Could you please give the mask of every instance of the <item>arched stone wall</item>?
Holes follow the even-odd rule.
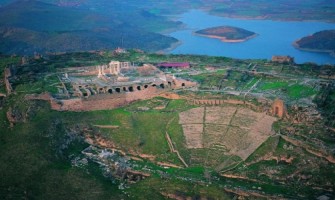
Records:
[[[276,116],[280,118],[286,117],[285,116],[287,112],[286,109],[286,107],[283,100],[277,99],[273,102],[271,109],[271,114],[274,116]]]

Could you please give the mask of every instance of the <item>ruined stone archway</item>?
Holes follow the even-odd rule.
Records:
[[[184,83],[182,83],[181,86],[184,87],[187,85]]]
[[[115,88],[115,91],[118,93],[122,92],[121,91],[121,89],[119,88]]]
[[[134,90],[133,86],[130,86],[129,89],[130,92],[133,92]]]
[[[278,116],[279,114],[279,107],[277,105],[275,108],[275,116]]]
[[[127,88],[125,87],[123,87],[123,91],[126,92],[127,92]]]
[[[165,87],[165,85],[163,83],[159,85],[160,87],[160,88],[164,89]]]
[[[154,84],[153,83],[152,87],[156,87],[158,85]]]
[[[141,90],[141,86],[137,86],[137,90]]]
[[[148,89],[148,85],[144,85],[145,90],[147,87]]]
[[[112,94],[113,92],[113,90],[112,89],[108,89],[108,93]]]
[[[280,118],[284,117],[287,113],[286,107],[283,101],[279,99],[277,99],[273,102],[271,110],[271,114],[274,116],[276,116]]]

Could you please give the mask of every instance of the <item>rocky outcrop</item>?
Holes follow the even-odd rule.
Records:
[[[316,108],[312,107],[300,107],[296,105],[295,105],[291,107],[292,111],[292,112],[289,117],[290,121],[291,121],[295,124],[306,123],[308,123],[308,125],[314,125],[318,123],[322,118],[321,114]]]
[[[13,91],[13,89],[9,81],[9,77],[10,77],[12,76],[10,68],[5,68],[4,73],[4,80],[6,88],[7,94],[10,95]]]
[[[18,109],[10,107],[6,113],[7,119],[9,121],[10,125],[10,127],[12,127],[18,122],[25,121],[25,117],[24,116]]]

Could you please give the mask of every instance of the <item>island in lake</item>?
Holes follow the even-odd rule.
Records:
[[[224,42],[243,42],[249,39],[256,37],[258,35],[255,33],[241,28],[229,26],[218,26],[220,27],[215,27],[203,29],[195,32],[195,34],[202,36],[219,39]]]
[[[294,42],[292,45],[301,50],[319,52],[328,52],[332,55],[335,56],[335,30],[325,30],[323,31],[317,32],[312,35],[304,37]]]

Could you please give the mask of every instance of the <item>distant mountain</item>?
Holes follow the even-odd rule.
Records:
[[[212,14],[229,17],[252,18],[282,20],[314,20],[335,22],[335,7],[334,0],[298,0],[294,1],[290,0],[278,0],[274,1],[254,0],[183,0],[121,0],[56,0],[40,0],[40,1],[64,7],[73,7],[94,10],[101,12],[124,12],[144,9],[158,14],[169,15],[183,12],[188,9],[196,9],[203,8],[207,10]],[[16,0],[0,0],[0,5],[5,5]]]
[[[4,7],[0,8],[0,51],[5,53],[32,54],[35,52],[41,53],[59,51],[80,51],[104,49],[112,49],[121,46],[125,48],[138,48],[149,51],[155,51],[168,48],[178,40],[154,32],[166,29],[180,26],[181,22],[175,22],[169,21],[164,17],[157,16],[144,10],[137,10],[133,12],[124,12],[122,15],[115,12],[98,12],[83,8],[60,6],[33,0],[28,0],[24,1],[17,1]]]
[[[62,7],[33,0],[29,0],[25,1],[17,1],[4,7],[0,9],[0,26],[6,26],[17,27],[29,29],[37,31],[69,31],[86,29],[90,29],[98,26],[103,20],[103,16],[100,16],[94,13],[91,13],[87,11],[77,9]]]
[[[324,30],[326,31],[322,31],[312,34],[314,35],[304,37],[294,42],[294,46],[302,50],[312,51],[329,52],[334,55],[335,55],[335,30]]]
[[[156,51],[162,49],[168,48],[169,44],[177,42],[177,40],[173,38],[154,33],[150,33],[138,30],[125,33],[110,29],[81,31],[51,32],[40,32],[22,28],[2,27],[4,28],[0,28],[0,52],[5,52],[11,54],[29,55],[34,54],[34,52],[42,53],[51,52],[65,52],[84,51],[110,49],[114,49],[121,46],[125,48],[140,48],[150,51]]]
[[[288,0],[278,0],[274,1],[256,0],[225,0],[224,2],[219,0],[210,0],[211,4],[209,5],[211,14],[229,17],[260,19],[270,19],[275,20],[296,21],[311,20],[324,21],[328,21],[335,22],[335,7],[334,0],[294,0],[296,1]]]

